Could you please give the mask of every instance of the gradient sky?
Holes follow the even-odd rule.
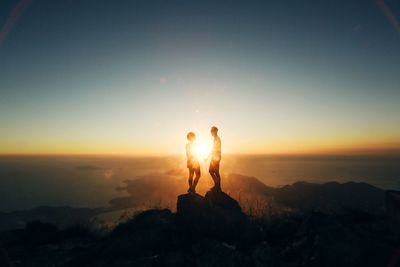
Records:
[[[400,1],[281,1],[159,1],[7,0],[0,3],[0,153],[5,154],[93,154],[166,154],[183,152],[187,130],[194,130],[202,140],[209,140],[209,127],[216,124],[220,129],[224,152],[239,153],[324,153],[399,149],[400,142]]]

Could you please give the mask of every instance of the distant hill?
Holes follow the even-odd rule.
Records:
[[[250,202],[256,199],[262,199],[266,202],[273,200],[274,204],[295,210],[304,211],[315,210],[329,213],[334,212],[343,212],[350,209],[358,210],[375,214],[382,214],[384,211],[384,191],[366,183],[347,182],[347,183],[330,182],[322,184],[317,184],[305,182],[298,182],[278,188],[270,187],[264,184],[255,177],[250,177],[238,174],[231,174],[222,178],[223,189],[241,202],[246,201]],[[186,186],[185,180],[180,180],[170,176],[147,176],[138,179],[126,181],[126,187],[118,188],[129,193],[129,197],[116,198],[110,201],[111,206],[115,208],[123,208],[141,204],[142,205],[152,200],[162,203],[174,203],[176,195],[182,192],[185,192]],[[200,187],[200,191],[205,191],[206,189]]]
[[[256,178],[237,174],[231,174],[222,178],[223,190],[237,199],[245,211],[256,208],[263,209],[267,204],[277,210],[283,209],[294,212],[317,211],[328,213],[341,213],[351,210],[357,210],[377,215],[384,213],[384,191],[378,188],[365,183],[356,183],[352,182],[344,183],[330,182],[322,184],[316,184],[304,182],[299,182],[278,188],[271,187],[264,184]],[[90,208],[52,207],[40,207],[28,210],[0,213],[0,230],[24,227],[27,222],[35,220],[45,221],[62,225],[66,225],[81,221],[85,221],[103,213],[127,209],[166,208],[174,210],[176,206],[176,196],[187,190],[186,179],[177,177],[175,172],[168,172],[164,174],[148,175],[125,181],[125,186],[118,187],[117,190],[126,192],[128,196],[111,199],[108,207]],[[202,182],[198,187],[199,194],[204,194],[210,186]]]
[[[274,195],[278,202],[290,207],[304,211],[310,211],[310,210],[327,212],[333,213],[344,212],[347,210],[358,210],[374,214],[383,214],[385,206],[384,197],[384,191],[366,183],[362,183],[348,182],[346,183],[330,182],[322,184],[316,184],[304,182],[297,182],[292,185],[288,185],[275,190]]]

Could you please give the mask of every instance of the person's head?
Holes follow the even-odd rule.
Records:
[[[216,135],[217,137],[218,132],[218,128],[214,126],[212,127],[211,128],[211,135],[215,137]]]
[[[187,139],[189,142],[193,142],[196,138],[196,137],[195,133],[191,132],[190,131],[187,135]]]

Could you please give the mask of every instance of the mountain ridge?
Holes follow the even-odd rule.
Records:
[[[282,187],[269,187],[256,178],[238,174],[230,174],[222,177],[223,190],[239,200],[244,208],[250,209],[252,204],[261,201],[263,205],[269,203],[273,203],[277,209],[283,209],[295,211],[319,211],[327,213],[336,212],[346,212],[346,209],[359,210],[377,215],[384,214],[384,190],[375,187],[366,183],[350,182],[343,183],[331,182],[320,184],[299,181],[291,185],[286,185]],[[39,220],[65,226],[76,222],[89,220],[103,213],[129,209],[142,209],[146,207],[157,206],[161,207],[165,205],[174,211],[177,196],[186,190],[186,184],[185,179],[170,175],[162,174],[155,174],[124,181],[126,186],[118,186],[116,190],[128,192],[128,196],[114,198],[109,201],[109,206],[93,208],[62,206],[58,207],[46,206],[37,207],[29,210],[22,210],[10,212],[0,212],[0,230],[6,230],[23,227],[30,221]],[[203,184],[200,189],[206,192],[207,187]],[[321,204],[321,196],[324,201]]]

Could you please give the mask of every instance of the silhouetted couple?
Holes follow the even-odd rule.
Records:
[[[200,164],[197,153],[196,146],[195,142],[196,136],[192,131],[187,134],[188,143],[186,146],[187,163],[187,167],[189,171],[189,179],[188,177],[189,186],[188,193],[195,193],[195,190],[201,175]],[[211,134],[214,138],[212,150],[206,159],[206,160],[210,159],[209,172],[214,182],[214,187],[211,189],[214,190],[221,191],[221,180],[219,170],[221,158],[221,140],[218,134],[218,128],[214,126],[211,129]],[[196,175],[194,181],[193,178],[194,174]]]

